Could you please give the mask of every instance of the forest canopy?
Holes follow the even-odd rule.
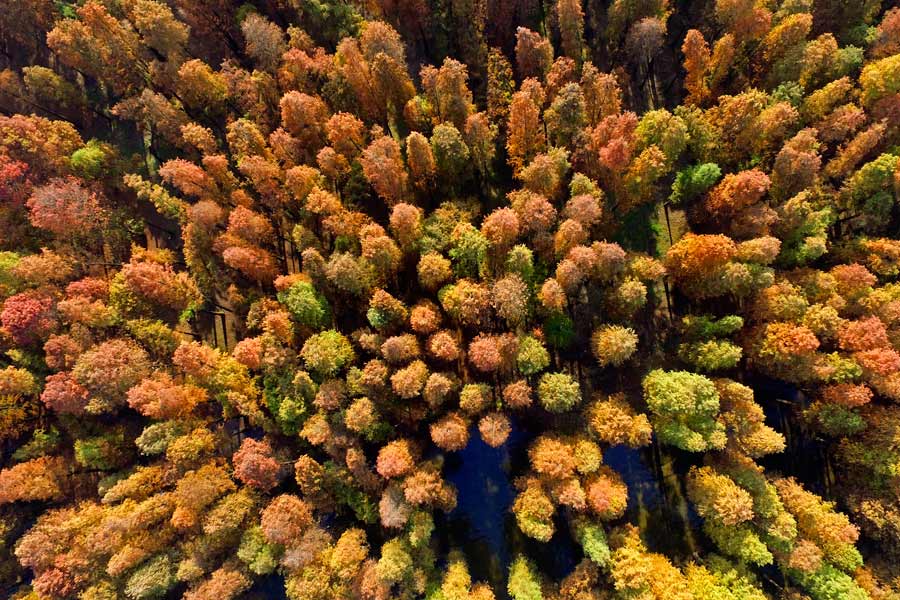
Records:
[[[10,0],[0,8],[0,596],[23,600],[214,600],[282,598],[293,600],[899,600],[900,579],[900,6],[880,0],[284,0]]]

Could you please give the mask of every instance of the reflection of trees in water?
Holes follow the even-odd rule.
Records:
[[[775,380],[759,378],[747,383],[755,390],[755,399],[764,409],[767,423],[784,435],[786,446],[782,453],[768,455],[759,460],[759,464],[764,467],[767,473],[779,473],[785,476],[793,476],[803,483],[806,488],[820,495],[826,500],[837,500],[833,493],[834,475],[831,454],[825,440],[806,428],[798,417],[800,411],[808,407],[809,399],[793,385]]]
[[[612,447],[604,453],[604,462],[616,470],[627,484],[629,492],[629,504],[625,515],[613,524],[632,523],[640,528],[649,549],[677,558],[690,556],[700,550],[700,519],[687,500],[684,491],[684,476],[692,465],[698,461],[691,455],[678,456],[660,448],[657,443],[650,447],[639,450],[623,446]]]
[[[528,461],[525,452],[530,437],[514,422],[512,432],[506,444],[497,450],[483,442],[477,432],[473,432],[467,447],[460,452],[447,455],[444,469],[447,479],[455,485],[458,491],[457,506],[449,515],[435,515],[438,526],[436,530],[443,533],[440,540],[442,552],[457,548],[465,553],[473,579],[490,582],[495,589],[505,589],[506,573],[515,550],[513,546],[516,537],[522,537],[510,512],[510,507],[515,496],[512,480],[511,467]]]

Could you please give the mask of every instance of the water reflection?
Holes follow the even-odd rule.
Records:
[[[510,510],[516,491],[513,485],[513,466],[526,459],[527,446],[533,437],[514,422],[507,443],[496,449],[489,446],[482,441],[476,427],[472,430],[469,444],[460,452],[448,454],[444,467],[445,476],[457,489],[457,507],[445,516],[436,514],[437,530],[443,534],[439,541],[444,550],[459,548],[465,553],[475,580],[489,581],[498,590],[498,583],[505,589],[505,574],[513,557],[511,540],[516,537],[518,530]]]
[[[277,573],[264,576],[256,580],[253,586],[241,597],[247,600],[287,600],[287,595],[285,589],[285,582],[284,577]]]
[[[780,432],[785,438],[786,446],[783,452],[766,456],[758,460],[759,464],[765,468],[767,473],[795,477],[809,490],[827,499],[834,499],[832,486],[834,475],[828,441],[822,438],[806,428],[798,417],[799,413],[809,405],[810,399],[793,384],[773,379],[757,377],[746,383],[754,389],[756,401],[763,407],[767,424]]]

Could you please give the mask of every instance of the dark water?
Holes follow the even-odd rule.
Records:
[[[490,582],[497,592],[505,589],[509,565],[518,554],[525,553],[537,562],[543,572],[555,578],[561,578],[570,572],[581,558],[581,550],[569,533],[563,515],[557,515],[555,536],[547,543],[540,543],[525,536],[518,530],[511,508],[517,492],[514,486],[514,478],[522,474],[528,465],[527,448],[536,436],[513,420],[511,433],[506,443],[500,448],[492,448],[483,442],[476,428],[472,430],[469,444],[462,451],[447,456],[444,471],[446,479],[458,489],[457,506],[450,514],[436,516],[441,550],[459,549],[464,552],[474,580]]]
[[[829,441],[804,428],[797,414],[810,404],[809,398],[793,384],[766,378],[755,378],[745,383],[754,389],[756,401],[763,407],[767,424],[785,435],[786,445],[784,452],[763,457],[757,461],[769,473],[795,477],[809,490],[828,499],[834,499],[832,492]]]
[[[498,573],[505,571],[512,559],[509,541],[510,529],[516,527],[510,508],[516,494],[513,484],[512,467],[525,452],[531,436],[515,425],[506,444],[496,450],[482,441],[476,427],[472,430],[469,444],[460,452],[448,454],[444,467],[445,478],[457,488],[457,507],[446,516],[438,515],[438,530],[447,536],[441,542],[447,549],[460,548],[465,551],[473,568],[477,568],[481,578],[494,579]]]
[[[286,600],[285,581],[283,576],[276,574],[271,574],[257,579],[254,584],[241,598],[248,600],[261,600],[265,599],[280,600]]]

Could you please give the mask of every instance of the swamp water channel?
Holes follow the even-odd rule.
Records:
[[[571,535],[564,517],[558,513],[556,519],[556,532],[549,543],[541,543],[524,536],[519,530],[510,508],[517,494],[513,479],[528,466],[527,449],[538,433],[513,420],[513,429],[507,444],[497,449],[486,445],[475,430],[467,447],[446,461],[444,471],[447,479],[458,488],[457,509],[446,515],[440,515],[438,531],[443,532],[442,549],[460,548],[466,556],[473,579],[490,582],[496,593],[504,591],[510,562],[521,552],[529,556],[544,573],[557,580],[568,575],[582,558],[581,548]],[[639,449],[616,445],[604,451],[604,463],[618,472],[628,486],[628,507],[624,516],[616,522],[633,523],[640,527],[649,546],[670,556],[688,556],[698,549],[700,519],[683,496],[681,477],[691,465],[667,455],[655,455],[655,446]]]
[[[499,600],[507,598],[506,583],[509,566],[517,555],[526,554],[543,573],[558,581],[569,574],[583,557],[581,548],[571,535],[564,516],[558,512],[556,518],[556,532],[549,543],[540,543],[525,536],[519,531],[511,508],[517,493],[513,480],[528,469],[527,448],[547,425],[513,417],[511,435],[504,445],[496,449],[485,444],[474,426],[467,446],[462,451],[445,454],[444,475],[458,490],[457,507],[450,513],[435,512],[436,538],[439,555],[445,557],[450,550],[461,550],[466,558],[473,581],[489,582]],[[625,515],[608,525],[631,523],[638,526],[649,550],[662,553],[679,563],[715,550],[702,532],[702,520],[685,496],[684,477],[692,466],[702,464],[702,456],[659,445],[655,441],[650,446],[638,449],[620,445],[608,448],[603,453],[604,463],[618,472],[628,487],[628,505]],[[755,390],[756,401],[764,408],[767,423],[786,437],[786,451],[759,461],[769,472],[796,477],[809,489],[829,499],[832,474],[823,443],[804,434],[796,420],[796,411],[807,404],[805,396],[791,385],[776,380],[760,379],[744,382]],[[246,597],[253,599],[286,599],[282,577],[274,574],[257,581]],[[776,569],[764,569],[760,574],[764,584],[775,592],[782,578]],[[578,428],[584,425],[570,414],[556,429]]]

